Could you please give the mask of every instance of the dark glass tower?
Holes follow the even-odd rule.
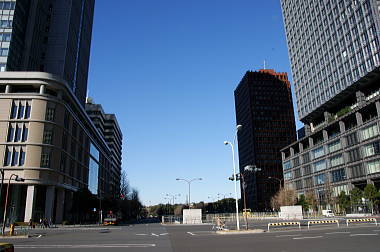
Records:
[[[83,106],[84,104],[86,95],[90,52],[94,7],[94,0],[13,0],[13,1],[0,1],[0,37],[1,41],[0,56],[0,71],[36,71],[52,73],[67,81],[70,88],[75,94]]]
[[[295,124],[290,84],[286,73],[277,73],[273,70],[260,70],[257,72],[247,72],[236,89],[235,93],[236,122],[244,127],[238,133],[238,139],[240,171],[242,172],[247,165],[255,165],[262,170],[256,173],[245,176],[247,207],[256,211],[261,211],[270,209],[270,202],[271,198],[278,190],[280,185],[279,180],[283,179],[282,166],[281,149],[296,140]],[[269,179],[268,177],[277,178],[275,179]]]

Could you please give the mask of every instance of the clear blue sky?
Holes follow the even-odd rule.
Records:
[[[256,1],[248,0],[123,0],[109,1],[97,0],[94,21],[91,60],[89,78],[89,93],[96,103],[101,103],[107,113],[115,113],[123,132],[123,170],[127,171],[131,186],[138,189],[143,203],[152,204],[163,202],[166,194],[182,194],[176,202],[185,202],[187,191],[187,183],[174,180],[178,177],[189,178],[202,177],[203,181],[192,184],[191,197],[192,201],[210,201],[209,197],[216,198],[218,193],[228,195],[233,192],[233,183],[227,179],[232,173],[231,150],[222,143],[226,140],[232,140],[235,126],[235,116],[233,92],[246,71],[261,69],[266,59],[268,68],[290,73],[290,69],[280,4],[279,0]]]

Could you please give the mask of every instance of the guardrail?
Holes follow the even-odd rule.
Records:
[[[360,222],[375,222],[375,223],[377,227],[377,222],[376,218],[364,218],[360,219],[347,219],[346,221],[347,227],[349,223]]]
[[[337,220],[321,220],[319,221],[308,221],[308,229],[310,228],[310,224],[327,224],[336,223],[339,228],[339,221]]]
[[[300,222],[280,222],[278,223],[268,223],[268,231],[269,233],[270,226],[289,226],[298,225],[299,227],[299,229],[301,229]]]

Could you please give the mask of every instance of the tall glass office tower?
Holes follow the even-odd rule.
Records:
[[[84,105],[86,96],[88,73],[94,6],[94,0],[70,0],[66,1],[56,0],[10,0],[6,1],[0,1],[0,71],[36,71],[52,73],[66,80],[68,84],[83,106]]]
[[[281,150],[282,154],[285,186],[294,189],[299,195],[313,193],[323,209],[335,209],[338,195],[344,192],[348,195],[355,187],[363,190],[370,183],[380,190],[380,55],[379,39],[380,35],[380,2],[375,0],[281,0],[290,58],[295,86],[298,113],[301,120],[305,125],[305,133],[295,142]],[[359,211],[354,207],[345,211]]]
[[[380,65],[380,48],[379,44],[380,30],[380,2],[375,0],[281,0],[289,52],[297,102],[298,115],[301,121],[308,122],[321,106],[331,101],[333,97],[344,92],[360,79]]]

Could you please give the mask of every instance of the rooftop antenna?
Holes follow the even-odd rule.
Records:
[[[266,61],[264,59],[264,70],[266,70]]]

